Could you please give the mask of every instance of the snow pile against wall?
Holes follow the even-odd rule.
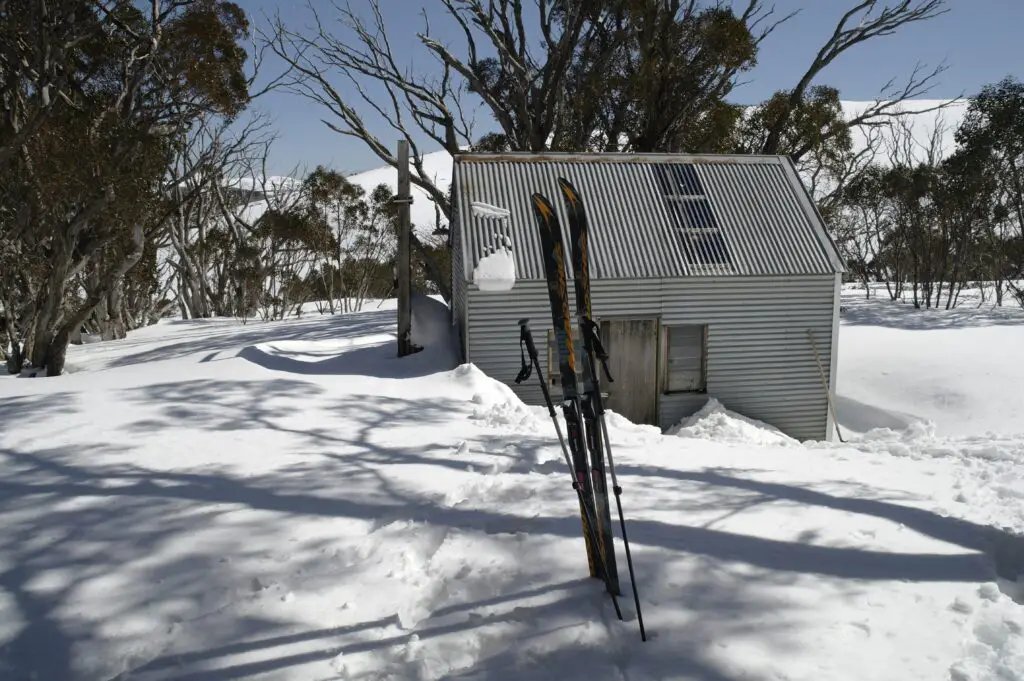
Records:
[[[424,348],[423,352],[430,354],[432,360],[438,362],[438,366],[447,369],[453,368],[459,364],[459,355],[453,327],[451,321],[449,307],[443,302],[432,297],[413,292],[411,301],[412,323],[412,343]]]
[[[456,381],[473,394],[471,401],[475,406],[471,418],[482,426],[505,432],[512,432],[518,430],[537,430],[544,420],[538,420],[537,411],[524,403],[509,386],[487,375],[472,363],[460,365],[453,373]]]
[[[798,441],[770,425],[729,410],[715,398],[710,398],[706,404],[696,413],[668,429],[666,434],[679,437],[759,445],[799,445]]]

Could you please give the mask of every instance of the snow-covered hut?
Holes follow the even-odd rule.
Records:
[[[556,179],[565,176],[579,191],[589,216],[593,312],[610,356],[613,383],[603,382],[607,407],[635,422],[668,427],[699,410],[712,396],[734,411],[770,423],[796,439],[831,439],[834,427],[826,388],[834,396],[841,278],[845,268],[821,218],[788,157],[678,154],[472,153],[454,157],[452,241],[452,313],[464,360],[511,386],[527,403],[540,404],[543,398],[535,378],[518,386],[513,381],[520,367],[518,319],[530,318],[548,382],[557,400],[559,390],[550,309],[536,222],[530,198],[535,191],[546,195],[556,207],[568,250],[567,216]]]

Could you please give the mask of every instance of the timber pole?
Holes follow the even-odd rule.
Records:
[[[408,140],[398,140],[397,194],[395,201],[399,209],[396,267],[397,291],[397,309],[398,357],[403,357],[413,353],[411,335],[411,260],[410,256],[411,242],[411,184]]]

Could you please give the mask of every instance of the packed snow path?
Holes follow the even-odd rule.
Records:
[[[628,621],[618,622],[598,582],[587,578],[576,502],[545,410],[525,407],[505,388],[470,366],[453,367],[438,346],[401,361],[394,358],[393,310],[338,317],[242,325],[228,321],[164,322],[122,341],[72,348],[72,374],[56,379],[0,379],[0,678],[73,681],[410,679],[857,680],[1024,678],[1024,616],[1012,580],[1024,570],[1023,423],[1006,421],[1001,433],[942,435],[912,419],[909,431],[877,430],[842,444],[797,445],[718,408],[672,437],[612,416],[610,428],[650,642],[640,643],[630,597],[620,599]],[[1009,363],[1024,336],[1021,325],[1003,325],[1004,345],[989,348]],[[854,366],[843,357],[841,378],[875,374],[859,342]],[[871,405],[870,388],[850,378],[858,404]],[[939,341],[944,328],[921,336],[918,357]],[[987,392],[1012,393],[996,375]],[[911,405],[886,404],[881,411],[907,413]],[[620,572],[628,595],[624,558],[619,544]],[[851,335],[880,329],[861,323]]]

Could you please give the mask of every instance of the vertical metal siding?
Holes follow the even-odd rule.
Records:
[[[840,304],[842,289],[842,274],[836,274],[834,284],[834,298],[836,302],[833,313],[832,329],[830,351],[830,358],[828,362],[828,384],[834,407],[836,401],[838,354],[838,341],[840,325]],[[835,430],[836,414],[830,410],[827,427],[826,440],[832,441],[836,434]],[[824,364],[826,359],[822,356],[821,360]]]
[[[668,427],[699,409],[710,395],[719,399],[729,408],[771,424],[799,440],[826,438],[826,398],[806,334],[809,327],[816,336],[828,381],[834,371],[833,352],[834,315],[836,306],[834,274],[814,277],[689,278],[669,280],[594,281],[592,295],[595,314],[600,317],[657,315],[664,324],[708,324],[707,394],[676,393],[659,395],[660,426]],[[541,349],[546,332],[552,325],[546,289],[542,282],[519,282],[511,292],[497,294],[468,290],[469,335],[471,360],[485,373],[510,385],[526,403],[541,404],[542,398],[535,376],[520,387],[512,382],[520,367],[517,319],[529,316]]]

